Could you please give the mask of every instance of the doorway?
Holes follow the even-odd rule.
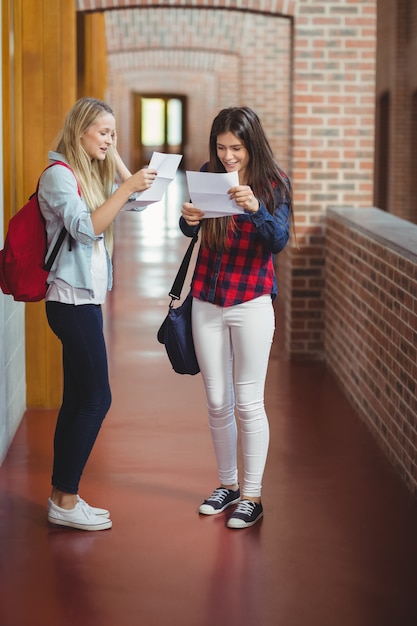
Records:
[[[133,143],[132,150],[134,167],[135,171],[148,164],[154,151],[173,154],[183,154],[186,142],[185,131],[186,109],[186,97],[174,94],[154,95],[133,93],[134,101],[133,130]],[[180,168],[185,169],[185,159],[182,159]]]

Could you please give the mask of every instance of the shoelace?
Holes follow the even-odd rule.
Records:
[[[240,501],[236,508],[234,512],[234,514],[238,513],[246,515],[251,515],[256,506],[256,503],[252,501],[248,500],[244,500]]]
[[[91,506],[84,500],[78,496],[77,497],[77,501],[80,506],[88,511],[91,511]]]
[[[229,490],[223,488],[219,488],[219,489],[214,490],[213,494],[210,496],[209,501],[216,501],[220,503],[222,503],[224,499],[228,496],[229,492]]]
[[[78,496],[77,502],[79,506],[79,508],[83,513],[86,518],[89,518],[94,515],[94,514],[90,506],[87,502],[80,497]]]
[[[84,500],[80,499],[77,502],[79,510],[83,513],[85,517],[88,517],[89,514],[88,507],[87,503]]]

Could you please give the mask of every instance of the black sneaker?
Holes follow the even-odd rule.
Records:
[[[227,527],[237,529],[250,527],[263,517],[263,508],[261,503],[257,503],[246,499],[240,502],[231,516],[227,523]]]
[[[203,502],[199,508],[199,513],[207,515],[212,515],[220,513],[230,506],[239,501],[240,497],[240,491],[239,487],[236,491],[219,487],[220,488],[215,489],[211,496]]]

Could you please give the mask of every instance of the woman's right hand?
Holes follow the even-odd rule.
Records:
[[[132,174],[126,169],[127,178],[123,180],[123,182],[107,200],[91,214],[91,218],[95,235],[101,235],[111,223],[119,212],[134,193],[143,191],[151,187],[157,175],[157,170],[146,167]]]
[[[181,211],[182,215],[189,226],[193,227],[198,225],[204,216],[204,212],[197,208],[191,203],[183,203]]]
[[[129,178],[127,182],[132,186],[132,193],[139,192],[143,191],[150,188],[155,179],[157,175],[157,170],[146,167],[136,172]]]

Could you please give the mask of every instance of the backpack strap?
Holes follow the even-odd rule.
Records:
[[[44,264],[43,269],[49,272],[58,253],[62,245],[67,233],[66,227],[63,227],[55,244],[47,260]]]
[[[65,239],[67,232],[65,225],[61,231],[57,240],[49,256],[47,255],[48,260],[45,263],[43,269],[49,272],[58,253]],[[48,169],[56,165],[61,165],[67,168],[72,172],[77,183],[77,187],[78,193],[81,197],[81,190],[79,184],[71,167],[66,163],[62,161],[55,161],[45,168],[44,172]],[[36,191],[36,194],[38,194],[40,179],[39,179]]]

